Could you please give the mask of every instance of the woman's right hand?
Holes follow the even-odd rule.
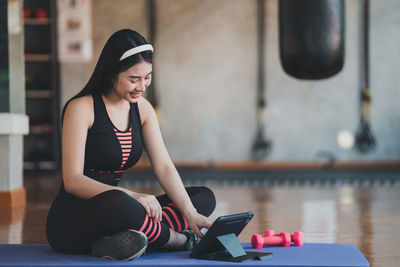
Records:
[[[158,221],[162,221],[162,210],[160,205],[158,201],[154,195],[151,195],[142,193],[132,192],[131,196],[137,200],[145,209],[148,216],[153,218]]]

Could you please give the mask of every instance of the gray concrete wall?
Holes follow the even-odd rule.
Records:
[[[257,1],[253,0],[157,0],[157,33],[155,57],[154,76],[157,85],[161,114],[161,127],[168,150],[174,160],[236,161],[252,159],[250,153],[256,130],[257,47],[256,24]],[[340,161],[387,161],[400,159],[400,73],[398,65],[400,61],[399,45],[400,41],[399,20],[400,2],[396,0],[371,1],[371,55],[372,129],[378,142],[376,150],[366,155],[359,154],[355,149],[345,150],[339,147],[336,140],[339,131],[346,130],[355,133],[358,127],[360,78],[360,0],[346,0],[346,55],[344,68],[338,75],[322,81],[303,81],[290,77],[282,71],[279,59],[277,0],[266,0],[266,48],[265,66],[267,106],[265,115],[266,133],[274,146],[266,161],[310,161],[321,160],[318,155],[322,150],[331,153]],[[62,79],[68,79],[74,86],[61,85],[64,98],[73,91],[79,91],[88,78],[108,36],[117,29],[129,27],[142,33],[147,38],[146,13],[143,1],[112,0],[96,0],[93,10],[94,61],[87,66],[86,73],[71,69],[62,72]]]
[[[159,17],[156,61],[157,67],[155,75],[158,87],[161,112],[161,122],[166,143],[173,158],[177,160],[241,160],[248,159],[252,140],[255,130],[255,111],[257,80],[256,35],[256,1],[239,1],[235,0],[225,1],[186,1],[158,1]]]

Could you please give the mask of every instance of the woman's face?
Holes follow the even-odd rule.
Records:
[[[120,97],[126,100],[131,103],[136,102],[145,90],[151,83],[152,77],[152,64],[148,63],[142,60],[125,71],[118,74],[115,84],[114,88],[114,92]]]

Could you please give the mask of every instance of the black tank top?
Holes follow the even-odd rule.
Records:
[[[130,103],[130,117],[128,130],[122,131],[114,126],[107,113],[105,105],[100,94],[93,95],[94,111],[95,116],[93,125],[88,131],[85,152],[84,174],[92,178],[111,185],[117,185],[119,181],[115,179],[120,178],[122,173],[128,168],[134,165],[140,158],[142,150],[141,122],[137,103]]]
[[[84,170],[84,175],[103,183],[110,185],[117,186],[124,171],[134,165],[140,158],[143,149],[142,140],[140,115],[137,103],[131,103],[130,106],[128,130],[122,131],[114,126],[108,115],[104,102],[100,94],[93,94],[94,112],[94,121],[92,126],[88,131],[85,149]],[[60,189],[53,203],[48,216],[48,220],[59,218],[66,214],[84,200],[72,194],[66,192],[63,182],[61,183]]]

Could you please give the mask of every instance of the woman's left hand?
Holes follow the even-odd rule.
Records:
[[[187,220],[189,228],[198,236],[202,238],[204,236],[203,235],[199,229],[206,228],[208,229],[211,225],[211,223],[208,219],[208,218],[196,212],[192,212],[194,213],[186,214],[185,218],[187,219]]]

